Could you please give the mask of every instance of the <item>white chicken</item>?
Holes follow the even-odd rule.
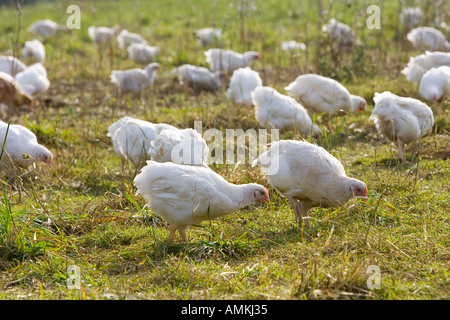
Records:
[[[47,91],[50,86],[50,82],[47,77],[47,72],[44,66],[40,63],[35,63],[27,68],[27,69],[17,74],[16,74],[15,78],[21,87],[22,91],[30,96],[34,96],[35,94],[40,93]]]
[[[421,79],[419,87],[419,91],[421,96],[426,100],[435,102],[441,99],[445,95],[450,95],[450,66],[441,66],[437,68],[432,68],[425,73]]]
[[[304,51],[305,49],[306,51],[306,46],[304,43],[300,43],[294,40],[290,40],[288,41],[282,41],[280,45],[282,50],[287,51],[300,49]]]
[[[171,72],[177,76],[181,84],[187,85],[193,89],[197,92],[201,90],[211,91],[215,91],[220,89],[223,85],[225,73],[221,72],[212,72],[204,67],[200,67],[188,64],[183,65],[173,69]]]
[[[27,31],[34,34],[42,36],[43,38],[47,38],[52,36],[58,32],[58,31],[62,30],[66,31],[68,29],[64,26],[60,25],[53,21],[49,19],[44,19],[46,20],[39,20],[30,25]]]
[[[22,90],[20,85],[10,74],[0,71],[0,112],[6,117],[14,114],[22,110],[29,110],[33,105],[33,98],[24,92]]]
[[[243,207],[256,202],[270,203],[268,190],[263,186],[254,183],[238,185],[227,182],[223,177],[208,168],[175,164],[170,162],[162,163],[147,160],[147,164],[134,179],[134,184],[137,188],[137,194],[142,195],[152,210],[169,222],[168,229],[170,233],[169,238],[173,241],[176,230],[180,234],[182,241],[187,242],[186,230],[189,226],[198,224],[205,220],[212,219],[231,214]]]
[[[285,88],[289,96],[296,97],[300,100],[301,104],[312,113],[323,116],[321,116],[328,127],[328,120],[337,115],[340,116],[352,112],[365,110],[367,104],[364,98],[350,94],[348,90],[341,84],[333,79],[314,74],[305,74],[299,76]]]
[[[123,172],[126,161],[131,162],[136,168],[145,163],[145,160],[151,159],[147,151],[151,148],[151,143],[160,132],[167,129],[178,130],[174,127],[167,124],[156,124],[146,121],[129,117],[124,117],[109,126],[107,136],[111,138],[116,155],[121,159],[121,169]]]
[[[163,131],[156,135],[156,138],[151,143],[148,153],[151,157],[151,160],[159,162],[171,162],[179,164],[191,165],[208,167],[207,162],[208,164],[209,149],[205,141],[198,132],[193,129],[190,128],[186,129],[168,129]]]
[[[241,105],[251,105],[252,101],[251,92],[256,88],[262,86],[262,81],[260,77],[258,72],[252,70],[248,67],[240,68],[234,71],[230,81],[229,87],[227,91],[227,99],[235,103]]]
[[[376,128],[380,134],[388,139],[397,143],[398,149],[398,153],[397,157],[400,162],[404,162],[404,145],[416,141],[425,136],[431,133],[432,128],[434,124],[434,117],[431,108],[419,100],[405,97],[400,97],[388,91],[381,93],[375,93],[374,99],[375,106],[370,117],[375,123]]]
[[[194,31],[194,33],[197,39],[197,41],[200,45],[205,47],[211,45],[218,43],[216,42],[222,39],[222,33],[220,29],[214,28],[202,28],[204,29],[199,29]]]
[[[91,39],[94,43],[99,44],[99,45],[108,43],[112,44],[115,37],[116,37],[121,28],[120,26],[115,26],[111,28],[109,27],[104,27],[90,26],[88,29],[88,34]]]
[[[406,30],[410,30],[419,26],[420,26],[423,20],[423,15],[422,10],[418,7],[413,8],[411,7],[406,7],[408,8],[403,8],[400,14],[400,23],[403,27]]]
[[[15,57],[11,56],[0,56],[0,71],[3,72],[7,73],[10,75],[14,76],[18,73],[24,71],[27,67],[24,63]]]
[[[30,41],[26,41],[24,46],[22,50],[22,56],[24,60],[35,59],[33,60],[40,63],[44,63],[45,59],[45,47],[39,40],[35,39]]]
[[[130,92],[138,93],[142,94],[144,90],[152,86],[154,81],[155,77],[156,70],[160,70],[160,65],[154,62],[149,64],[145,69],[136,68],[125,70],[112,70],[110,77],[111,83],[117,86],[122,94]]]
[[[302,136],[312,135],[316,138],[319,138],[321,131],[312,121],[305,108],[292,98],[281,94],[271,87],[257,87],[251,94],[252,99],[255,107],[255,117],[261,126],[267,128],[274,128],[282,130],[298,130]]]
[[[347,177],[343,165],[323,148],[305,141],[282,140],[272,144],[270,148],[253,161],[252,167],[259,166],[267,176],[268,180],[273,187],[290,201],[295,214],[295,218],[301,227],[303,221],[306,227],[310,226],[308,211],[314,207],[337,207],[345,204],[350,198],[355,197],[367,198],[367,188],[364,182],[356,179]]]
[[[53,154],[45,147],[39,144],[37,141],[36,135],[27,128],[23,126],[15,124],[8,125],[8,124],[0,120],[0,142],[2,146],[5,141],[5,147],[0,162],[2,165],[9,166],[13,163],[21,167],[27,168],[35,162],[40,161],[49,164],[51,164],[53,160]]]
[[[120,49],[126,49],[130,44],[135,43],[147,43],[145,39],[139,34],[130,32],[128,30],[124,29],[117,35],[117,41]]]
[[[450,51],[450,43],[446,39],[444,35],[440,30],[430,27],[419,27],[414,29],[413,29],[407,34],[407,38],[415,49],[435,51]]]
[[[350,26],[340,22],[335,19],[331,19],[328,24],[323,25],[322,32],[326,33],[328,38],[331,43],[331,46],[334,52],[340,52],[347,51],[353,48],[362,44],[357,38],[355,33]]]
[[[422,77],[427,71],[433,67],[437,68],[441,66],[450,66],[450,53],[444,52],[435,51],[435,52],[426,51],[425,53],[415,57],[411,57],[409,62],[407,66],[400,72],[405,75],[408,81],[412,82],[419,83]]]
[[[256,59],[260,59],[261,57],[260,53],[253,51],[247,51],[242,54],[236,52],[232,50],[226,50],[214,48],[215,49],[210,49],[204,53],[206,57],[206,61],[210,66],[211,70],[214,72],[218,71],[231,72],[239,68],[244,68],[248,66]]]
[[[160,50],[159,47],[153,46],[151,46],[145,43],[132,43],[127,47],[128,57],[133,61],[139,63],[147,64],[155,60],[155,57],[159,54]]]

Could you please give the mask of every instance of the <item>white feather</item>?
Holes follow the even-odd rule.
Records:
[[[262,170],[267,176],[268,180],[273,187],[290,201],[295,213],[296,220],[302,223],[302,218],[307,216],[309,210],[313,207],[335,207],[343,205],[354,195],[363,197],[367,197],[367,187],[363,182],[347,177],[343,165],[323,148],[305,141],[282,140],[271,144],[268,151],[264,152],[254,161],[253,166],[260,166]],[[305,224],[309,224],[306,219]]]
[[[306,51],[306,46],[304,43],[300,43],[294,40],[289,40],[291,41],[282,41],[281,44],[281,49],[286,51],[300,49],[304,51],[305,49]]]
[[[201,90],[216,91],[222,86],[224,77],[222,72],[212,72],[205,67],[201,67],[195,66],[189,64],[185,64],[172,70],[172,73],[178,76],[179,81],[188,86],[196,90]]]
[[[118,34],[117,39],[117,41],[120,49],[126,49],[130,44],[135,43],[147,43],[145,39],[139,34],[130,32],[128,30],[124,29]]]
[[[186,129],[174,129],[165,130],[159,133],[151,143],[148,153],[151,157],[151,160],[159,162],[171,162],[179,164],[202,166],[207,167],[209,152],[206,142],[196,130],[190,128]]]
[[[147,160],[147,164],[136,177],[133,182],[137,188],[137,193],[143,196],[152,210],[169,222],[170,237],[173,238],[176,229],[178,230],[183,240],[186,241],[185,229],[191,225],[198,224],[205,220],[212,219],[222,216],[231,214],[243,207],[257,201],[269,201],[268,191],[262,185],[254,184],[236,185],[228,182],[218,174],[208,168],[175,164],[170,162],[160,163]]]
[[[381,135],[392,141],[396,141],[399,145],[399,159],[403,159],[403,145],[413,142],[431,133],[432,128],[434,124],[434,117],[431,108],[419,100],[411,98],[398,96],[388,91],[381,93],[376,93],[373,99],[375,103],[370,119],[374,120],[376,128]]]
[[[15,57],[11,56],[0,56],[0,72],[4,72],[9,74],[13,76],[20,72],[24,71],[27,67],[24,63]]]
[[[333,50],[338,51],[344,51],[352,49],[356,46],[361,45],[361,42],[357,38],[355,33],[350,26],[340,22],[335,19],[331,19],[328,24],[324,25],[322,28],[322,32],[326,33],[330,42],[331,40]]]
[[[27,31],[34,34],[39,35],[45,38],[52,36],[58,32],[59,30],[63,30],[67,29],[63,26],[58,25],[57,23],[49,19],[44,19],[46,20],[39,20],[30,25]]]
[[[420,26],[423,20],[423,15],[422,10],[418,7],[413,8],[411,7],[406,7],[408,8],[403,8],[400,14],[400,23],[406,30],[410,30],[419,26]]]
[[[128,53],[128,57],[135,62],[142,63],[148,63],[154,61],[156,56],[158,55],[160,51],[159,47],[153,46],[151,46],[145,43],[133,43],[128,46],[127,51]]]
[[[30,41],[26,41],[24,46],[22,50],[22,57],[26,60],[30,59],[34,59],[37,62],[44,63],[45,59],[45,47],[39,40],[35,39]]]
[[[229,87],[227,91],[227,99],[237,104],[247,105],[251,105],[252,101],[251,92],[256,88],[262,86],[262,81],[260,77],[258,72],[252,70],[248,67],[240,68],[234,71],[230,81]]]
[[[285,88],[289,96],[296,97],[300,100],[301,104],[312,113],[323,116],[322,117],[326,120],[338,115],[344,115],[358,109],[364,109],[366,105],[366,101],[362,97],[351,95],[347,89],[341,84],[333,79],[314,74],[306,74],[298,77]]]
[[[31,96],[35,95],[35,94],[44,92],[48,90],[50,86],[50,82],[47,77],[47,72],[44,66],[40,63],[37,63],[30,66],[25,70],[17,74],[16,74],[15,78],[19,84],[22,90],[27,94]]]
[[[88,34],[92,41],[95,43],[99,44],[110,43],[113,41],[117,34],[120,29],[119,25],[112,28],[106,27],[89,26],[88,30]]]
[[[133,165],[138,166],[151,158],[147,151],[151,148],[151,143],[160,132],[169,129],[175,130],[176,128],[167,124],[156,124],[146,121],[129,117],[124,117],[109,126],[107,136],[111,138],[116,155],[124,161],[130,161]]]
[[[450,66],[441,66],[436,68],[432,68],[425,73],[421,79],[419,89],[420,94],[425,100],[430,101],[436,101],[441,99],[445,95],[450,95]]]
[[[144,69],[135,68],[126,70],[112,70],[111,72],[110,79],[111,83],[115,85],[119,88],[122,93],[133,92],[142,92],[146,89],[152,86],[155,78],[155,71],[159,69],[160,67],[158,63],[151,63]]]
[[[274,128],[282,130],[292,130],[297,129],[303,136],[307,136],[312,133],[313,134],[320,135],[321,131],[312,121],[305,108],[292,98],[281,94],[274,89],[269,87],[257,87],[251,94],[255,108],[255,117],[261,126],[267,128]]]
[[[198,43],[202,46],[208,46],[214,44],[219,40],[222,39],[222,33],[220,29],[212,28],[205,28],[201,29],[195,30],[195,34],[197,38]]]
[[[450,66],[450,53],[444,52],[435,51],[435,52],[426,51],[425,53],[415,57],[411,57],[409,62],[407,66],[400,72],[405,75],[408,81],[412,82],[419,83],[422,77],[427,71],[433,67]]]
[[[407,38],[412,44],[414,48],[423,50],[438,51],[446,51],[450,50],[450,43],[446,41],[444,34],[440,30],[430,27],[419,27],[412,30],[407,34]]]
[[[39,144],[35,134],[25,127],[20,125],[12,124],[8,128],[8,124],[0,120],[0,142],[2,146],[6,136],[5,148],[0,162],[8,165],[12,162],[22,167],[27,167],[37,161],[42,161],[47,163],[51,163],[53,159],[53,154],[45,147]]]
[[[209,63],[211,70],[214,72],[218,71],[231,72],[239,68],[244,68],[250,65],[252,61],[256,59],[260,59],[260,54],[255,51],[248,51],[242,54],[236,52],[232,50],[226,50],[214,48],[215,49],[210,49],[204,53],[206,57],[206,62]]]

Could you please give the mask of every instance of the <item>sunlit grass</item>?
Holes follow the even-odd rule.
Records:
[[[395,146],[381,138],[368,118],[373,107],[373,93],[388,90],[400,95],[419,98],[417,85],[407,82],[400,72],[411,56],[419,53],[401,42],[396,22],[400,3],[375,1],[383,11],[382,30],[372,31],[365,27],[366,9],[370,1],[347,2],[337,1],[255,1],[256,11],[239,12],[240,1],[121,1],[76,1],[82,11],[82,29],[60,34],[44,42],[47,53],[46,64],[52,87],[38,99],[32,113],[14,118],[12,122],[26,125],[55,155],[52,167],[41,164],[29,171],[18,169],[15,174],[1,176],[0,232],[0,299],[122,299],[127,298],[196,299],[448,299],[450,244],[449,198],[450,184],[448,98],[431,105],[436,119],[434,134],[406,148],[407,164],[397,164]],[[251,66],[260,73],[263,83],[280,91],[300,73],[314,72],[333,77],[344,84],[352,94],[363,96],[369,104],[366,111],[333,119],[330,123],[332,130],[315,142],[329,151],[343,163],[348,175],[366,182],[369,198],[367,202],[351,200],[341,208],[311,210],[312,226],[311,230],[300,230],[287,200],[270,187],[260,171],[249,166],[212,165],[213,169],[233,183],[255,182],[268,186],[271,198],[271,205],[251,205],[232,215],[205,222],[188,230],[189,243],[169,242],[165,221],[146,207],[143,198],[136,196],[132,181],[135,171],[130,164],[123,173],[106,132],[110,124],[125,115],[155,122],[166,122],[181,128],[194,126],[194,121],[201,120],[203,129],[259,129],[252,107],[237,107],[226,101],[225,87],[215,94],[203,93],[197,96],[179,85],[170,73],[171,68],[183,63],[207,66],[203,53],[193,36],[193,30],[214,24],[225,32],[223,47],[239,50],[260,50],[263,58]],[[100,60],[97,49],[88,38],[87,27],[91,25],[111,26],[117,24],[144,35],[150,44],[160,46],[161,54],[156,58],[162,67],[154,86],[147,94],[144,105],[128,96],[119,99],[109,83],[110,66],[107,53]],[[338,68],[320,29],[332,16],[354,27],[365,46],[359,50],[341,55]],[[19,43],[32,38],[25,30],[36,19],[49,18],[63,24],[68,16],[65,11],[69,0],[25,5],[22,9]],[[13,45],[17,29],[17,14],[13,7],[0,10],[0,53],[5,53]],[[69,290],[66,285],[67,267],[76,264],[81,270],[82,290]],[[294,55],[279,50],[279,41],[292,39],[306,43],[307,51]],[[367,268],[372,265],[381,267],[381,289],[367,289]],[[117,48],[112,61],[112,69],[139,67]],[[294,132],[281,133],[281,139],[302,138]],[[428,6],[427,20],[432,21],[434,6]],[[323,127],[319,116],[314,122]],[[442,7],[442,15],[450,13]]]

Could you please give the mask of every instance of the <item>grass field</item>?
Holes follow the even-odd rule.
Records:
[[[380,137],[369,117],[372,110],[374,93],[388,90],[396,94],[420,99],[417,85],[406,81],[400,72],[411,56],[422,54],[407,43],[398,20],[401,2],[373,1],[254,0],[256,10],[239,10],[244,1],[171,0],[157,1],[63,1],[24,3],[20,14],[13,6],[0,9],[0,53],[13,52],[19,54],[24,41],[35,38],[25,30],[35,20],[48,18],[64,25],[69,15],[65,12],[68,5],[77,4],[81,9],[81,29],[62,32],[45,41],[47,57],[45,64],[51,83],[50,89],[37,99],[33,112],[15,117],[12,122],[27,126],[54,155],[53,165],[39,164],[34,168],[1,175],[0,234],[0,299],[450,299],[450,98],[430,104],[436,118],[433,134],[406,148],[408,164],[397,164],[395,147]],[[217,93],[202,93],[198,96],[180,86],[169,72],[172,68],[185,63],[206,66],[202,48],[195,41],[193,30],[213,25],[222,28],[224,35],[223,47],[239,51],[256,50],[263,56],[251,65],[261,75],[263,83],[280,91],[300,74],[311,72],[335,78],[355,94],[363,96],[369,104],[366,111],[334,119],[330,126],[335,130],[316,142],[342,161],[348,176],[362,180],[368,185],[368,202],[352,200],[339,209],[312,209],[312,229],[300,230],[287,200],[271,189],[261,171],[248,165],[213,165],[212,169],[234,183],[256,182],[269,187],[272,203],[246,207],[235,214],[189,228],[187,244],[169,241],[164,219],[144,207],[146,201],[136,195],[132,182],[136,172],[130,165],[123,174],[106,132],[109,125],[125,115],[154,122],[165,122],[181,128],[192,127],[197,119],[202,121],[203,129],[259,128],[251,107],[238,107],[226,101],[226,86]],[[110,70],[139,67],[117,48],[112,59],[106,50],[100,53],[87,35],[89,25],[112,26],[116,24],[143,35],[150,44],[162,48],[157,60],[162,66],[154,85],[142,103],[130,96],[119,99],[109,81]],[[352,26],[365,46],[341,56],[338,63],[332,58],[329,46],[320,28],[332,17]],[[425,24],[431,25],[436,15],[444,21],[450,21],[450,1],[402,1],[408,5],[420,5],[426,16]],[[366,28],[367,7],[373,3],[381,7],[381,30]],[[280,50],[279,41],[292,39],[305,43],[308,50],[290,54]],[[68,266],[80,267],[81,289],[67,288]],[[370,289],[367,284],[369,266],[379,266],[381,279],[380,288]],[[296,132],[281,133],[281,139],[302,139]]]

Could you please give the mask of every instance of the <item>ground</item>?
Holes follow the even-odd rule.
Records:
[[[70,4],[77,4],[81,10],[81,28],[62,32],[44,41],[47,57],[45,64],[51,83],[50,90],[37,97],[33,112],[13,117],[12,122],[27,126],[54,153],[54,163],[1,175],[3,195],[0,211],[0,299],[448,299],[450,290],[449,147],[449,97],[429,105],[433,110],[436,122],[433,134],[406,148],[407,164],[396,162],[396,147],[379,136],[370,119],[374,93],[388,90],[399,95],[420,98],[417,84],[409,83],[400,72],[411,57],[422,53],[410,46],[398,21],[400,2],[362,1],[253,1],[255,9],[243,10],[245,1],[119,1],[36,1],[20,8],[4,7],[0,12],[0,53],[19,55],[23,41],[35,38],[25,30],[35,20],[49,18],[63,25],[70,15],[65,11]],[[206,66],[202,47],[196,43],[193,30],[214,25],[224,31],[224,41],[218,45],[238,51],[253,50],[260,51],[262,58],[251,65],[260,74],[264,84],[280,91],[301,73],[315,72],[341,81],[353,94],[362,95],[368,103],[366,111],[334,119],[331,123],[332,131],[319,140],[310,140],[325,148],[343,163],[348,176],[363,180],[368,186],[368,202],[351,200],[341,208],[312,210],[312,226],[310,230],[299,229],[288,201],[271,188],[259,170],[248,165],[212,165],[213,169],[233,183],[257,182],[269,188],[272,203],[247,206],[232,215],[189,228],[187,244],[168,241],[165,221],[146,207],[144,199],[136,195],[132,181],[137,172],[130,164],[123,173],[106,132],[109,125],[124,115],[155,122],[165,122],[181,128],[193,127],[195,120],[202,121],[203,129],[259,129],[252,107],[236,106],[226,100],[226,86],[216,93],[194,93],[181,87],[169,72],[172,68],[185,63]],[[162,48],[157,60],[162,67],[154,84],[141,101],[131,96],[120,97],[109,82],[110,70],[142,67],[127,59],[125,51],[116,48],[112,54],[105,48],[98,49],[87,36],[89,25],[112,26],[117,24],[143,35],[150,44]],[[332,17],[353,26],[364,46],[333,58],[326,39],[319,29]],[[421,5],[426,17],[424,24],[432,25],[435,15],[448,22],[450,2],[427,1]],[[366,8],[374,3],[381,8],[381,29],[368,29]],[[279,41],[292,39],[305,43],[308,50],[289,53],[280,50]],[[67,272],[70,265],[79,268],[80,288],[70,289],[67,280],[73,277]],[[295,131],[280,134],[283,139],[302,139]],[[368,282],[379,274],[379,289]]]

